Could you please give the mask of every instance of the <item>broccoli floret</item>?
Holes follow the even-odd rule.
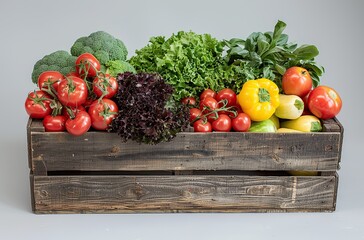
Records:
[[[106,63],[106,69],[107,67],[106,73],[110,74],[111,76],[115,77],[120,73],[128,72],[135,73],[136,73],[136,71],[134,67],[129,63],[125,61],[117,60],[113,60],[115,61],[110,61]]]
[[[45,71],[58,71],[64,75],[66,75],[71,72],[76,70],[75,69],[75,65],[76,57],[72,56],[68,52],[63,50],[59,50],[43,57],[43,58],[37,61],[34,66],[32,74],[32,79],[33,83],[37,84],[38,78],[41,73]]]
[[[93,33],[92,33],[87,37],[82,37],[76,40],[71,49],[71,54],[76,57],[82,54],[87,52],[92,54],[99,60],[100,64],[105,66],[107,62],[117,60],[126,61],[128,52],[126,47],[122,41],[103,31],[98,31]]]

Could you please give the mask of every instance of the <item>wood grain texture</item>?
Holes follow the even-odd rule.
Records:
[[[177,176],[33,176],[33,180],[35,213],[122,213],[145,212],[264,212],[335,211],[337,176],[294,177],[290,176],[200,176],[181,175]]]
[[[153,145],[138,144],[134,142],[122,143],[119,137],[113,133],[91,131],[80,137],[75,137],[65,132],[57,133],[38,132],[39,122],[33,121],[30,134],[31,146],[29,151],[32,171],[37,175],[45,175],[49,171],[77,170],[82,171],[140,171],[147,170],[154,171],[163,170],[167,171],[190,170],[301,170],[324,171],[336,171],[341,157],[342,135],[340,131],[300,134],[302,133],[239,133],[235,132],[225,133],[197,133],[189,132],[181,133],[170,142]],[[334,121],[331,125],[335,125]]]

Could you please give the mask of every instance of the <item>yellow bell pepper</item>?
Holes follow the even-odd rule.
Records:
[[[250,80],[244,83],[243,87],[238,96],[238,102],[244,112],[250,116],[251,120],[256,121],[261,121],[269,119],[274,113],[276,108],[279,106],[279,89],[277,85],[272,81],[268,79],[262,78],[255,80]]]

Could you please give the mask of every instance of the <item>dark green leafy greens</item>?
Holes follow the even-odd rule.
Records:
[[[133,140],[139,143],[156,144],[160,142],[164,142],[169,141],[175,137],[177,133],[186,129],[189,124],[189,110],[187,106],[173,101],[169,101],[173,92],[172,86],[166,83],[162,77],[158,74],[142,73],[134,74],[129,72],[118,75],[119,90],[116,96],[119,112],[117,116],[113,121],[111,125],[111,131],[117,132],[123,141]]]
[[[276,82],[279,87],[281,86],[281,78],[287,68],[294,66],[300,66],[308,70],[312,78],[314,87],[318,86],[320,82],[320,76],[324,73],[324,68],[316,63],[314,59],[319,53],[318,49],[312,45],[304,45],[298,46],[297,44],[288,42],[288,35],[282,33],[287,25],[283,22],[278,20],[273,32],[254,32],[245,40],[237,38],[234,38],[228,41],[224,41],[227,50],[224,58],[229,65],[236,66],[244,70],[248,69],[248,73],[252,71],[248,67],[254,68],[253,73],[257,77],[262,77],[270,79]]]

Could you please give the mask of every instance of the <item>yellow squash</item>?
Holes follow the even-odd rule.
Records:
[[[251,120],[256,121],[261,121],[269,119],[274,113],[276,109],[279,105],[279,89],[277,85],[272,81],[268,79],[262,78],[255,80],[250,80],[244,83],[243,87],[238,96],[238,102],[244,112],[250,116]]]
[[[320,119],[312,115],[305,115],[293,120],[281,121],[281,127],[283,128],[287,128],[296,130],[304,132],[318,132],[322,130],[322,127]]]
[[[277,131],[279,133],[303,133],[303,131],[296,130],[287,128],[278,128]]]
[[[294,95],[290,95],[280,94],[279,96],[280,100],[280,104],[276,109],[275,114],[278,118],[285,119],[296,119],[301,116],[304,110],[304,103],[302,99],[298,96]]]

